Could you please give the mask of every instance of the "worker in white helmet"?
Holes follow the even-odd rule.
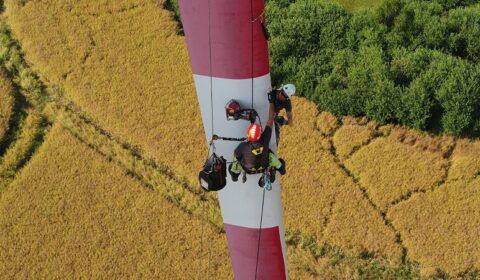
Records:
[[[293,84],[286,84],[277,89],[272,90],[268,94],[268,98],[269,102],[273,105],[275,116],[274,123],[275,121],[275,128],[277,146],[279,144],[280,126],[285,125],[293,125],[293,118],[292,109],[291,98],[295,93],[296,89]],[[283,108],[286,111],[287,119],[283,117],[278,115]]]

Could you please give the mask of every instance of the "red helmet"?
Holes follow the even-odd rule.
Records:
[[[237,120],[238,118],[238,114],[241,108],[239,103],[236,101],[232,99],[227,104],[225,110],[226,108],[227,119],[230,120]]]
[[[251,124],[250,124],[247,130],[247,137],[248,141],[255,142],[259,141],[260,138],[262,133],[262,128],[259,124],[255,123]]]

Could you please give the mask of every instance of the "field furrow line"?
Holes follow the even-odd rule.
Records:
[[[21,132],[21,128],[26,118],[27,114],[26,104],[26,100],[24,96],[20,94],[19,90],[15,86],[13,89],[14,102],[11,114],[9,118],[8,127],[3,138],[4,139],[0,139],[0,159],[4,156],[8,149],[18,138]]]
[[[15,101],[9,128],[6,137],[0,144],[0,191],[7,187],[14,179],[17,172],[23,168],[29,161],[41,145],[52,124],[44,110],[46,106],[48,95],[39,79],[26,63],[18,43],[12,38],[12,34],[3,17],[0,17],[0,47],[5,50],[1,62],[0,66],[11,80],[14,93]]]
[[[180,208],[189,213],[202,218],[206,212],[213,219],[207,220],[220,230],[223,230],[223,223],[218,205],[211,195],[207,194],[198,194],[189,190],[193,187],[186,186],[186,183],[176,177],[166,166],[160,165],[151,160],[144,159],[139,155],[137,151],[128,148],[128,145],[118,142],[110,135],[100,130],[94,125],[67,107],[60,107],[59,113],[60,115],[59,120],[63,126],[69,130],[74,136],[110,161],[123,167],[129,175],[139,180],[146,186],[160,192],[168,199]]]
[[[396,242],[402,249],[402,264],[407,264],[407,248],[403,244],[400,232],[396,229],[392,222],[386,216],[386,212],[381,211],[379,207],[375,204],[368,194],[367,189],[360,184],[359,180],[343,163],[340,159],[336,152],[335,145],[331,139],[331,149],[330,151],[334,158],[335,163],[342,169],[347,176],[351,178],[358,187],[363,195],[363,196],[373,208],[381,217],[385,225],[391,229],[395,234],[396,238]]]
[[[414,194],[422,193],[425,194],[435,191],[437,189],[442,187],[448,181],[456,181],[454,180],[449,180],[449,172],[452,165],[452,161],[451,158],[455,149],[457,145],[456,139],[454,143],[447,153],[445,157],[448,161],[445,167],[445,172],[444,176],[429,189],[427,190],[420,189],[411,191],[392,202],[390,204],[385,212],[385,213],[388,212],[389,208],[394,206],[400,203],[408,201]]]

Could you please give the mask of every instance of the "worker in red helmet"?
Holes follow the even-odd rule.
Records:
[[[269,148],[269,144],[271,136],[275,113],[273,104],[270,104],[269,117],[265,128],[263,132],[260,124],[254,123],[250,124],[247,130],[247,141],[240,143],[234,152],[234,157],[233,162],[229,167],[229,172],[231,175],[233,181],[237,181],[242,169],[248,174],[254,174],[263,173],[269,166],[277,170],[283,175],[286,173],[285,162],[277,157]],[[270,177],[271,181],[274,181],[275,172],[272,172]],[[246,178],[244,175],[243,179],[245,182]]]

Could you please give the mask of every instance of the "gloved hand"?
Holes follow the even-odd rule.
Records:
[[[258,115],[256,111],[252,109],[251,111],[247,112],[247,116],[248,120],[252,123],[255,123],[256,119]]]
[[[279,126],[287,125],[288,124],[288,120],[287,120],[282,116],[278,116],[275,118],[275,122],[278,123]]]

